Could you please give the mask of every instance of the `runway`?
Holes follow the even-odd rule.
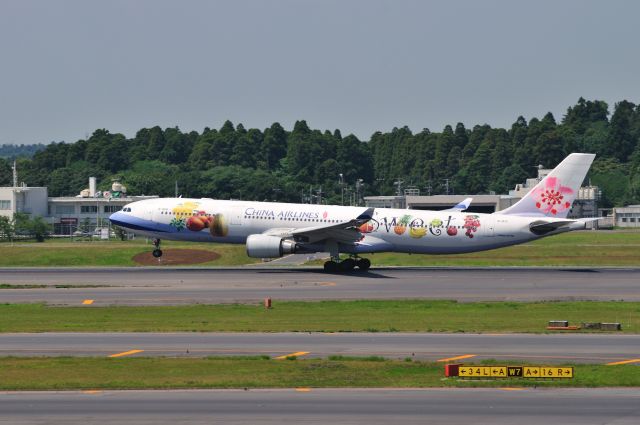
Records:
[[[0,334],[0,356],[106,356],[138,349],[133,356],[159,356],[186,357],[264,355],[275,357],[302,352],[304,358],[325,357],[332,355],[357,356],[379,356],[402,359],[407,357],[432,361],[464,356],[464,362],[473,362],[485,359],[518,360],[547,363],[607,363],[639,358],[640,335],[586,334],[459,334],[431,333],[190,333],[62,333]]]
[[[124,391],[0,393],[0,423],[13,424],[137,424],[192,424],[210,423],[243,424],[247,423],[276,424],[293,422],[309,424],[330,423],[353,424],[422,424],[427,423],[450,424],[514,424],[527,425],[545,423],[592,425],[599,424],[636,425],[640,414],[640,389],[529,389],[515,390],[487,389],[412,389],[403,390],[383,389],[311,389],[304,391],[293,389],[279,390],[249,390]]]
[[[271,268],[246,267],[237,269],[169,268],[18,268],[0,270],[0,283],[13,285],[34,284],[47,286],[47,288],[23,289],[0,289],[0,303],[44,302],[55,305],[79,305],[86,299],[94,300],[94,305],[170,305],[200,303],[258,302],[267,297],[279,300],[375,299],[449,299],[461,301],[507,300],[520,301],[559,300],[613,300],[640,301],[640,269],[570,268],[378,268],[366,273],[327,274],[316,268]],[[55,288],[55,285],[108,285],[105,287],[83,287]]]

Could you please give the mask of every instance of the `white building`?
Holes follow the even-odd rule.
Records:
[[[640,205],[629,205],[629,206],[618,208],[614,208],[613,214],[614,218],[614,225],[618,227],[636,228],[640,227]]]
[[[46,187],[27,187],[26,185],[10,187],[0,187],[0,215],[12,218],[15,213],[24,213],[34,216],[41,216],[53,226],[54,234],[63,235],[69,235],[78,230],[92,231],[97,228],[110,227],[108,218],[111,213],[118,211],[126,204],[144,199],[157,198],[157,196],[127,196],[126,188],[117,182],[112,185],[112,190],[103,192],[97,191],[95,178],[90,178],[89,188],[82,190],[78,196],[62,197],[48,197],[48,191]]]
[[[34,187],[21,186],[17,187],[0,187],[0,216],[12,218],[15,213],[24,213],[36,216],[46,216],[48,211],[47,201],[48,197],[48,192],[46,187]]]

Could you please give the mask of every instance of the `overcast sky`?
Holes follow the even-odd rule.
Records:
[[[267,0],[245,1],[132,1],[58,1],[0,0],[0,143],[74,142],[101,127],[133,137],[138,129],[156,125],[201,131],[206,126],[219,128],[226,118],[249,127],[265,128],[277,120],[289,130],[297,119],[306,119],[312,128],[336,129],[367,140],[374,131],[407,125],[416,132],[426,127],[439,132],[447,124],[509,126],[521,113],[528,119],[552,111],[558,120],[580,96],[612,103],[624,99],[640,103],[640,1],[478,1]]]

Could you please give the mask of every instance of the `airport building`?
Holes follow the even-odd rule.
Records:
[[[29,187],[25,185],[0,188],[0,216],[12,217],[16,213],[24,213],[34,216],[41,216],[52,225],[54,234],[59,235],[70,235],[79,230],[86,232],[93,232],[97,229],[110,228],[109,215],[114,212],[121,210],[124,205],[135,201],[153,198],[158,196],[129,196],[126,192],[126,188],[117,181],[113,183],[110,191],[96,191],[96,179],[92,177],[89,182],[89,187],[81,191],[79,195],[66,197],[49,197],[47,187]]]
[[[614,225],[617,227],[636,228],[640,228],[640,205],[629,205],[629,206],[618,208],[614,208],[613,213],[613,217]]]

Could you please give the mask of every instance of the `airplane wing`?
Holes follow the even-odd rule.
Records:
[[[290,230],[286,236],[292,237],[296,242],[307,243],[313,243],[328,239],[332,239],[344,243],[356,243],[362,236],[358,229],[359,226],[372,219],[374,208],[368,208],[356,217],[348,221],[326,225],[314,226]],[[266,232],[266,234],[276,234],[280,236],[285,236],[282,229],[274,229],[271,231]]]
[[[470,205],[473,199],[474,198],[467,198],[462,201],[451,208],[443,210],[441,211],[446,212],[459,212],[464,211],[469,208]]]

